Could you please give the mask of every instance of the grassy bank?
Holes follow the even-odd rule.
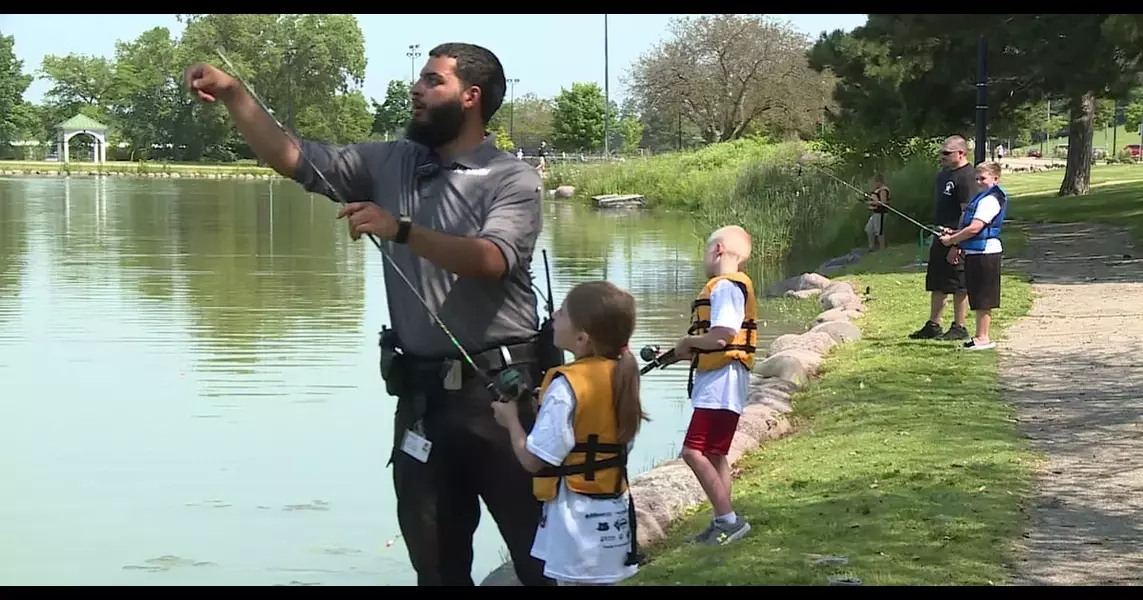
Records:
[[[218,178],[278,176],[273,170],[267,167],[260,167],[252,163],[247,164],[239,163],[223,165],[184,163],[132,162],[117,162],[109,161],[104,164],[72,162],[68,163],[37,161],[0,161],[0,174],[61,175],[101,174],[144,177],[167,176]]]
[[[858,245],[864,245],[864,224],[869,215],[861,196],[812,167],[795,168],[796,158],[812,150],[812,145],[800,142],[773,143],[763,139],[743,139],[691,151],[630,160],[616,164],[586,165],[561,165],[553,167],[548,186],[573,185],[579,197],[613,193],[636,193],[644,195],[651,207],[688,212],[705,227],[713,228],[730,223],[742,225],[752,234],[758,262],[771,265],[780,264],[793,254],[813,260],[843,253]],[[893,193],[894,204],[908,213],[925,215],[931,211],[932,179],[936,157],[922,156],[885,175]],[[889,228],[890,241],[912,241],[916,231],[901,227]],[[854,179],[848,181],[860,189],[869,189],[869,181]]]
[[[709,507],[673,527],[667,542],[649,550],[654,561],[629,583],[635,585],[825,585],[830,574],[857,576],[867,585],[983,585],[1004,583],[1012,544],[1024,525],[1021,506],[1030,488],[1033,458],[1016,432],[1012,408],[1003,401],[997,383],[997,354],[957,352],[954,344],[906,339],[927,318],[928,298],[923,292],[923,272],[900,272],[914,257],[914,248],[903,244],[851,266],[844,278],[872,288],[868,314],[862,321],[865,339],[836,349],[823,363],[823,376],[797,395],[794,416],[798,434],[769,444],[741,460],[742,473],[735,485],[735,509],[753,524],[751,535],[727,547],[680,546],[682,536],[700,530],[709,518]],[[1005,274],[1002,309],[997,313],[996,337],[1002,338],[1005,327],[1031,307],[1031,288],[1019,275]],[[815,559],[828,554],[849,557],[846,567],[814,566]],[[1015,234],[1012,244],[1017,248],[1022,240]]]

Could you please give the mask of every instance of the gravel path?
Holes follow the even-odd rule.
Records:
[[[1107,226],[1028,224],[1029,244],[1024,256],[1010,261],[1032,274],[1035,299],[1030,315],[1008,329],[1000,345],[1001,387],[1018,409],[1021,432],[1046,459],[1039,473],[1030,512],[1032,525],[1022,541],[1013,584],[1024,585],[1143,585],[1143,367],[1139,358],[1143,349],[1143,260],[1127,232]]]

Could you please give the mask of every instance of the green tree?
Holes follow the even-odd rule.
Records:
[[[143,33],[133,42],[117,42],[113,82],[115,96],[107,108],[115,117],[114,121],[119,134],[131,147],[130,159],[147,159],[156,154],[169,157],[182,154],[175,145],[182,142],[177,128],[182,114],[189,112],[191,99],[182,88],[181,68],[177,61],[177,42],[166,28],[155,28]],[[151,147],[157,144],[163,146],[171,144],[171,150],[156,150]]]
[[[758,128],[775,132],[805,131],[821,120],[822,98],[817,88],[822,85],[822,77],[809,68],[805,53],[809,46],[803,35],[788,25],[757,15],[720,14],[674,20],[670,27],[671,37],[637,60],[625,79],[643,111],[682,117],[697,126],[707,143],[737,139]]]
[[[1093,115],[1093,123],[1094,127],[1102,129],[1113,125],[1115,120],[1115,114],[1117,101],[1114,99],[1100,98],[1096,100],[1095,111]]]
[[[606,111],[603,91],[597,83],[573,83],[571,89],[563,88],[554,100],[552,116],[552,142],[556,148],[565,151],[590,151],[602,149],[604,140]]]
[[[637,116],[630,114],[626,114],[620,119],[617,126],[620,142],[619,147],[624,154],[636,154],[640,148],[643,138],[644,130],[644,126]]]
[[[7,36],[0,34],[0,143],[7,147],[7,143],[22,136],[28,126],[28,113],[23,100],[23,95],[33,78],[23,73],[23,62],[17,58],[14,52],[14,36]]]
[[[846,124],[881,133],[880,140],[939,135],[969,130],[973,121],[975,70],[978,35],[991,40],[989,57],[990,117],[1045,98],[1063,98],[1068,118],[1068,165],[1059,195],[1085,194],[1089,188],[1094,117],[1097,97],[1121,98],[1137,80],[1139,60],[1143,47],[1133,21],[1118,21],[1115,15],[1025,14],[987,15],[870,15],[867,23],[848,34],[836,32],[821,37],[810,56],[812,66],[831,70],[841,78],[836,95]]]
[[[343,112],[337,96],[358,89],[363,81],[366,64],[363,35],[355,16],[342,14],[191,14],[179,16],[187,25],[180,42],[180,53],[185,64],[201,61],[217,64],[216,47],[223,50],[242,76],[286,125],[296,129],[301,136],[309,137],[311,133],[325,135],[338,131],[340,126],[327,120],[339,118]],[[215,132],[210,119],[225,119],[225,113],[213,106],[195,113],[207,132]],[[231,131],[229,144],[247,155],[251,154]],[[322,118],[312,117],[301,123],[297,117],[307,111]]]
[[[506,151],[510,151],[515,149],[515,144],[513,141],[506,128],[502,124],[492,128],[492,132],[495,136],[495,144],[498,149]]]
[[[514,102],[505,103],[493,117],[488,127],[504,127],[512,133],[512,137],[519,146],[532,148],[538,147],[541,142],[553,139],[553,114],[554,106],[552,100],[540,98],[533,93],[528,93],[515,98]]]
[[[374,118],[371,130],[373,134],[394,134],[404,130],[412,116],[412,105],[409,82],[399,79],[389,80],[384,101],[379,105],[374,99],[372,103],[374,108]]]
[[[357,143],[368,139],[373,129],[374,117],[369,111],[366,99],[360,91],[355,90],[351,92],[334,96],[332,103],[335,111],[332,115],[325,112],[329,108],[307,107],[297,118],[298,130],[307,132],[307,136],[311,139],[341,144]],[[323,103],[328,107],[330,103]]]
[[[114,90],[114,69],[113,62],[103,57],[89,56],[72,53],[66,56],[47,55],[43,58],[40,71],[41,76],[50,80],[52,85],[44,96],[44,103],[48,110],[45,115],[52,120],[51,127],[81,112],[106,124],[111,116],[107,109],[111,103]]]

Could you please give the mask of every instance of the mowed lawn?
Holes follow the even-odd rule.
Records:
[[[1143,165],[1094,167],[1092,174],[1092,187],[1089,195],[1078,197],[1060,197],[1056,196],[1063,174],[1062,170],[1053,172],[1007,175],[1001,183],[1013,196],[1009,213],[1010,218],[1019,221],[1065,223],[1070,222],[1089,222],[1123,226],[1129,228],[1138,239],[1143,239]]]

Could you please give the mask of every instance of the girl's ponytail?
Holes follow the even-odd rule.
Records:
[[[640,389],[640,380],[638,363],[626,345],[620,349],[613,376],[613,396],[618,426],[618,441],[622,444],[628,444],[633,440],[639,429],[641,421],[649,420],[641,408]]]

